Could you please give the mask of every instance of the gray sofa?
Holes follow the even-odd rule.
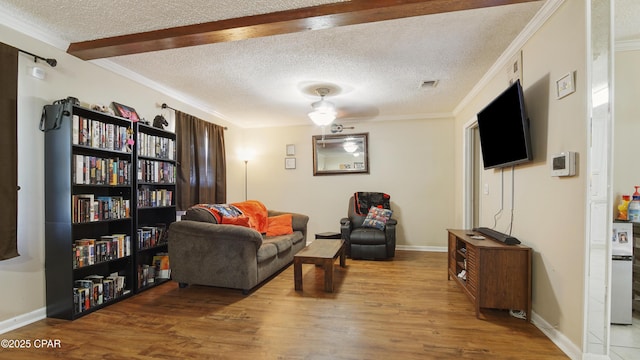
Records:
[[[300,214],[292,213],[293,234],[268,237],[251,228],[236,225],[218,224],[215,217],[205,208],[190,208],[181,220],[173,223],[169,227],[168,247],[172,278],[182,287],[192,284],[241,289],[245,295],[253,288],[291,263],[295,254],[306,246],[308,216]],[[288,213],[268,209],[269,217]]]

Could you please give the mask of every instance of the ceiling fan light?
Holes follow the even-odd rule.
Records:
[[[337,112],[333,103],[325,100],[324,97],[329,93],[329,89],[323,88],[319,88],[315,90],[321,97],[321,99],[311,104],[311,105],[314,110],[308,114],[309,118],[317,125],[323,127],[332,123],[336,118]]]
[[[309,118],[317,125],[320,126],[324,126],[328,125],[334,121],[336,117],[336,115],[335,111],[321,111],[315,110],[317,111],[313,111],[308,114]]]

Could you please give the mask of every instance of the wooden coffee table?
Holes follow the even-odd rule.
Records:
[[[338,255],[340,258],[340,266],[345,267],[345,241],[341,239],[339,240],[326,240],[314,241],[309,245],[303,249],[294,256],[294,274],[295,290],[302,290],[302,264],[312,264],[321,265],[324,269],[324,290],[327,292],[333,292],[333,264]]]

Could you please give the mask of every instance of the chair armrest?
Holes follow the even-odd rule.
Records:
[[[386,222],[386,226],[393,226],[397,225],[397,221],[398,220],[390,218],[392,219],[390,219]]]
[[[346,225],[350,223],[350,219],[348,218],[343,218],[340,220],[340,224],[342,225]]]

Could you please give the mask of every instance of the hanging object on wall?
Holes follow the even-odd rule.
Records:
[[[345,129],[354,129],[356,128],[352,126],[350,127],[345,127],[341,124],[332,124],[331,127],[331,132],[334,133],[340,133]]]

